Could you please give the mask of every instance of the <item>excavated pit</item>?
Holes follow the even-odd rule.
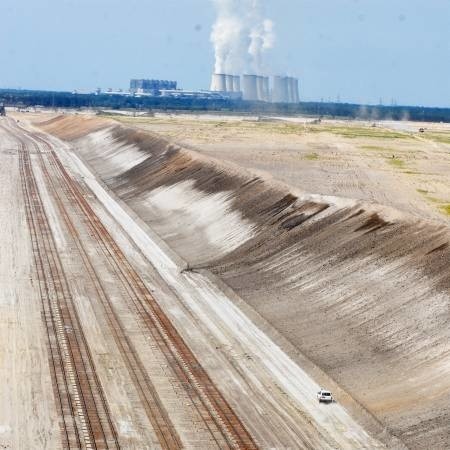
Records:
[[[233,290],[303,354],[323,370],[390,431],[410,448],[448,448],[450,444],[450,247],[450,233],[445,225],[410,217],[397,211],[372,204],[308,195],[268,181],[240,168],[201,156],[193,151],[181,148],[160,137],[98,119],[64,116],[39,124],[44,130],[70,142],[77,152],[111,190],[121,199],[193,268],[208,269]]]

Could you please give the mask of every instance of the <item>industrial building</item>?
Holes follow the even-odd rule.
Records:
[[[245,74],[241,76],[225,74],[218,74],[216,73],[212,75],[211,87],[211,91],[229,95],[232,98],[238,94],[245,100],[279,103],[299,103],[299,83],[297,78],[282,76],[274,76],[272,82],[272,89],[270,85],[269,77],[265,76],[250,74]]]
[[[132,79],[130,82],[130,90],[128,95],[141,96],[157,96],[177,98],[221,99],[254,101],[278,103],[299,103],[299,83],[297,78],[282,76],[274,76],[271,81],[267,76],[255,74],[246,74],[240,75],[220,73],[214,73],[212,76],[210,91],[189,91],[178,89],[176,81],[158,80]]]
[[[132,79],[130,82],[130,92],[133,94],[137,93],[146,94],[157,94],[163,90],[177,90],[177,82],[175,81],[164,80],[142,79]]]
[[[164,90],[160,91],[160,96],[166,98],[190,99],[211,100],[232,100],[241,99],[241,94],[232,92],[223,92],[199,90],[185,90],[180,89],[176,90]]]
[[[134,79],[130,80],[130,87],[129,91],[108,89],[104,94],[113,95],[119,95],[139,97],[158,97],[184,99],[221,100],[238,100],[242,99],[242,94],[240,88],[240,77],[226,76],[215,76],[217,82],[223,83],[215,85],[215,89],[209,90],[186,90],[178,88],[177,81],[144,79]]]

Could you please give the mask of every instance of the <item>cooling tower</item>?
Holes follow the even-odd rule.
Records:
[[[294,81],[294,101],[295,103],[299,103],[300,102],[299,95],[299,83],[298,79],[295,78]]]
[[[287,91],[288,89],[287,102],[289,103],[293,103],[295,102],[294,95],[294,79],[290,77],[287,77],[286,81],[287,83]]]
[[[294,78],[289,78],[288,81],[288,91],[289,103],[297,103],[299,102],[298,83],[298,79]]]
[[[287,77],[279,76],[275,76],[273,80],[273,85],[272,102],[277,103],[285,103],[289,102],[288,92],[288,88],[289,82]]]
[[[234,77],[231,75],[225,75],[225,82],[226,92],[234,92]]]
[[[257,92],[257,97],[259,101],[264,101],[264,77],[260,76],[256,76]]]
[[[241,87],[240,76],[234,76],[233,79],[233,91],[236,92],[241,92]]]
[[[223,74],[213,74],[212,76],[211,91],[225,92],[226,90],[226,76]]]
[[[291,77],[287,77],[287,102],[290,103],[297,103],[299,102],[298,83],[298,79]]]
[[[290,102],[290,97],[289,99],[290,92],[289,77],[283,77],[282,86],[283,84],[283,102],[288,103]]]
[[[258,100],[257,81],[257,76],[255,75],[243,75],[242,83],[243,83],[242,89],[243,91],[243,96],[244,100],[254,101]]]
[[[286,103],[292,103],[292,92],[291,79],[288,77],[286,77],[286,88],[287,90]]]
[[[264,82],[263,82],[265,97],[265,101],[269,102],[270,100],[270,90],[269,81],[269,77],[264,77]]]

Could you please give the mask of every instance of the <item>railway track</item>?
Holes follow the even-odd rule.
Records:
[[[19,166],[27,220],[30,232],[33,256],[38,280],[43,316],[46,327],[50,360],[55,396],[61,418],[62,444],[65,449],[108,449],[119,448],[116,431],[113,425],[103,391],[96,374],[91,355],[83,333],[57,249],[34,175],[29,151],[23,138],[16,136],[19,140]]]
[[[120,318],[115,311],[107,294],[90,260],[84,244],[67,211],[60,193],[60,185],[56,185],[55,178],[52,178],[47,166],[49,162],[45,160],[45,155],[35,146],[42,170],[48,185],[56,202],[61,216],[74,241],[85,270],[94,286],[98,298],[101,302],[111,331],[116,344],[124,360],[131,379],[162,448],[172,450],[181,449],[182,445],[179,437],[158,395],[156,390],[147,373],[131,341],[127,335]]]
[[[74,240],[104,308],[116,342],[125,360],[132,379],[160,442],[163,448],[181,448],[181,443],[158,397],[156,392],[117,315],[90,262],[82,242],[65,208],[60,191],[78,211],[128,294],[132,306],[144,325],[147,333],[158,346],[170,365],[212,437],[219,448],[256,449],[257,445],[252,437],[208,375],[154,298],[139,275],[134,269],[84,197],[77,183],[67,172],[49,142],[38,134],[31,135],[25,130],[20,129],[33,144],[38,156],[42,170],[56,200],[62,216]],[[44,153],[36,142],[45,147]]]

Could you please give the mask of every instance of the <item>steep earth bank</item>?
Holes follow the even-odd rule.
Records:
[[[59,117],[40,125],[44,130],[70,142],[112,191],[125,202],[181,256],[194,268],[207,269],[219,277],[298,349],[328,374],[410,448],[448,448],[450,444],[450,316],[449,229],[443,224],[419,220],[382,206],[309,195],[262,179],[249,172],[178,147],[157,136],[96,119]]]

